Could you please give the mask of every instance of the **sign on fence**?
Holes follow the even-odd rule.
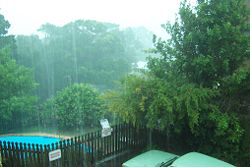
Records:
[[[100,123],[102,127],[102,132],[101,136],[104,137],[110,136],[112,131],[114,130],[111,128],[107,119],[102,119],[101,118]]]
[[[131,125],[127,124],[118,124],[113,126],[113,131],[111,135],[105,138],[101,138],[101,131],[93,132],[59,142],[58,144],[51,147],[47,145],[40,145],[40,146],[33,144],[8,142],[4,141],[5,142],[0,141],[0,154],[4,167],[48,167],[46,166],[57,167],[75,166],[80,167],[91,167],[95,165],[102,166],[108,161],[108,164],[116,166],[122,166],[115,164],[123,160],[123,154],[124,158],[128,156],[127,153],[132,150],[132,152],[143,149],[147,143],[148,130],[144,127],[135,127]],[[109,126],[107,119],[103,121],[101,121],[104,125],[103,136],[107,135],[111,133],[108,129],[112,127]],[[53,151],[49,152],[50,148],[54,149],[55,147],[62,149],[57,149]],[[114,160],[114,164],[110,162]]]
[[[102,129],[102,135],[100,136],[105,137],[110,136],[112,131],[114,130],[111,128],[105,128],[107,129]]]
[[[61,151],[62,150],[59,149],[49,152],[49,161],[53,161],[58,159],[61,158]]]

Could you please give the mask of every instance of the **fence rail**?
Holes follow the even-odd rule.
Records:
[[[24,143],[20,143],[0,142],[0,148],[1,156],[3,167],[78,167],[82,167],[95,166],[96,163],[101,162],[106,159],[112,159],[115,155],[119,155],[124,152],[131,150],[136,150],[141,149],[145,147],[147,143],[147,129],[143,127],[135,127],[129,124],[120,124],[112,127],[113,131],[110,136],[102,138],[101,135],[101,131],[92,132],[82,136],[78,136],[70,139],[65,140],[49,145],[28,144]],[[50,162],[49,159],[49,152],[60,148],[61,152],[61,158]]]

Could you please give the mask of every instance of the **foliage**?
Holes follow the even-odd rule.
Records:
[[[6,35],[10,26],[9,22],[6,20],[5,19],[3,15],[0,15],[0,21],[1,19],[0,24],[1,22],[0,26],[1,24],[0,29],[0,35],[1,37],[5,35],[5,33]]]
[[[7,48],[11,49],[10,50],[11,56],[17,55],[16,54],[16,47],[14,37],[13,35],[7,35],[8,30],[10,26],[10,23],[6,20],[5,20],[4,16],[0,14],[0,49]]]
[[[16,37],[17,49],[18,56],[15,57],[16,60],[18,64],[24,65],[25,67],[32,68],[34,72],[35,81],[39,83],[39,84],[37,88],[36,94],[39,98],[39,100],[45,100],[48,96],[48,94],[52,94],[51,91],[52,91],[50,87],[52,87],[53,88],[51,83],[53,79],[53,77],[52,76],[48,76],[49,72],[48,70],[51,68],[47,63],[48,59],[47,55],[44,54],[45,50],[42,45],[42,41],[40,40],[38,36],[34,35],[30,36],[24,36],[20,35]]]
[[[230,0],[226,1],[220,0],[208,0],[204,1],[199,1],[198,5],[194,9],[185,1],[182,3],[179,11],[179,16],[173,25],[167,24],[163,26],[172,37],[169,41],[163,41],[159,40],[156,44],[156,52],[163,54],[162,63],[169,64],[170,61],[177,74],[182,75],[190,81],[208,87],[212,87],[221,81],[221,79],[229,75],[232,75],[242,64],[245,60],[249,58],[249,52],[247,52],[249,45],[249,37],[244,34],[248,29],[247,24],[248,14],[244,5],[244,1],[240,0]],[[162,69],[162,73],[166,72],[166,69]]]
[[[224,98],[221,102],[222,106],[226,111],[231,112],[236,112],[243,115],[248,114],[250,110],[249,106],[250,94],[250,86],[249,88],[250,82],[250,68],[246,69],[240,70],[234,72],[231,76],[225,77],[222,81],[222,85],[220,90]]]
[[[194,9],[185,1],[180,5],[179,15],[174,24],[162,25],[171,36],[170,40],[164,41],[159,38],[154,37],[155,45],[154,53],[162,54],[160,58],[149,58],[148,68],[150,70],[144,74],[128,77],[122,82],[121,89],[117,91],[108,93],[106,97],[111,111],[116,112],[126,121],[131,121],[135,123],[143,123],[151,128],[171,132],[170,136],[175,136],[179,137],[179,143],[183,143],[188,150],[196,150],[229,160],[236,161],[235,157],[239,152],[239,145],[243,130],[240,125],[238,114],[249,112],[249,80],[250,74],[248,68],[242,68],[244,64],[249,58],[249,37],[244,34],[248,29],[247,25],[248,13],[242,0],[200,0]]]
[[[58,91],[71,84],[76,83],[87,83],[95,86],[100,90],[111,89],[115,87],[115,82],[130,71],[131,71],[131,63],[139,60],[137,59],[145,59],[145,55],[142,50],[146,48],[151,47],[152,43],[151,37],[151,33],[142,28],[130,28],[122,30],[115,24],[99,22],[91,20],[77,20],[60,27],[50,24],[43,24],[39,30],[44,37],[40,38],[37,36],[16,36],[18,56],[16,58],[17,62],[28,67],[34,68],[36,80],[39,84],[38,91],[38,95],[43,100],[54,95]]]
[[[249,81],[249,70],[240,70],[245,61],[249,59],[249,37],[244,34],[248,29],[247,25],[248,13],[244,5],[244,1],[240,0],[234,1],[219,1],[211,0],[209,1],[199,1],[194,10],[185,0],[181,5],[178,18],[173,25],[168,24],[164,26],[171,35],[171,39],[167,41],[156,40],[156,52],[162,53],[162,58],[158,59],[151,59],[149,66],[152,74],[168,81],[173,76],[180,76],[181,79],[193,84],[199,85],[200,89],[209,89],[213,91],[217,90],[218,94],[208,102],[216,107],[216,111],[210,110],[201,110],[205,113],[204,118],[200,118],[202,124],[198,129],[204,135],[197,134],[201,139],[197,138],[191,138],[190,143],[195,143],[191,141],[197,141],[203,143],[198,145],[201,150],[205,152],[212,152],[218,156],[233,160],[233,156],[239,152],[239,144],[242,134],[242,130],[239,124],[239,120],[235,114],[249,111],[247,101],[250,96],[247,84]],[[216,146],[217,150],[209,151],[210,146]],[[201,142],[202,138],[207,143]],[[191,135],[193,133],[191,128]]]
[[[15,51],[15,44],[14,37],[7,35],[8,29],[10,25],[8,21],[4,19],[4,16],[0,14],[0,115],[1,129],[6,127],[9,128],[22,127],[29,124],[33,117],[35,109],[36,97],[33,95],[36,84],[31,70],[23,66],[18,65],[14,59],[11,58],[16,55],[14,55]]]
[[[239,124],[239,120],[236,116],[226,113],[221,112],[218,105],[213,101],[219,96],[219,92],[216,90],[202,87],[195,84],[179,81],[179,83],[173,80],[167,81],[151,76],[130,76],[123,80],[121,88],[119,91],[108,92],[105,97],[109,104],[109,110],[113,111],[125,121],[134,123],[135,124],[145,124],[152,129],[158,129],[162,131],[170,131],[173,136],[177,136],[181,139],[185,138],[185,141],[181,140],[180,143],[185,144],[185,148],[190,150],[194,149],[225,158],[232,159],[239,149],[239,139],[243,132]],[[210,146],[216,146],[216,148]]]
[[[1,117],[0,118],[0,122],[5,122],[10,124],[13,122],[16,126],[20,126],[27,125],[30,117],[35,108],[36,97],[32,95],[33,91],[36,86],[33,76],[32,72],[28,69],[23,66],[17,65],[15,61],[10,58],[10,54],[5,48],[0,51],[0,113]],[[21,119],[24,114],[27,119]]]
[[[102,114],[101,101],[98,93],[92,86],[85,84],[75,84],[68,87],[57,93],[57,95],[47,100],[44,107],[45,111],[44,116],[43,114],[43,119],[53,119],[54,122],[57,122],[57,127],[63,130],[68,129],[88,127],[91,127],[97,123]]]
[[[176,131],[180,132],[182,127],[182,123],[188,119],[190,129],[194,130],[195,126],[199,124],[199,118],[200,114],[209,108],[216,110],[216,107],[208,103],[211,97],[215,96],[217,92],[204,88],[198,88],[191,84],[183,84],[170,82],[166,82],[158,78],[153,77],[139,76],[129,76],[123,80],[121,89],[117,91],[110,92],[106,94],[106,99],[113,102],[109,106],[111,111],[117,112],[121,116],[127,121],[131,121],[134,123],[144,124],[142,123],[146,122],[149,128],[158,128],[162,130],[173,127],[174,126]]]

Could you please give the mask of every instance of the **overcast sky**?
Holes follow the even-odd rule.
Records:
[[[135,26],[143,26],[147,28],[158,35],[162,35],[163,31],[160,25],[168,21],[173,22],[179,7],[181,0],[0,0],[0,13],[4,15],[6,19],[10,22],[11,26],[9,30],[9,34],[23,34],[28,35],[36,32],[36,31],[43,23],[51,23],[60,26],[72,21],[79,19],[89,19],[120,24],[122,27]],[[189,1],[193,2],[196,0],[191,0]]]

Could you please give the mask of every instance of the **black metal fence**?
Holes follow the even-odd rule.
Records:
[[[137,150],[141,150],[146,147],[147,141],[147,129],[143,127],[136,127],[129,124],[120,124],[112,127],[113,131],[110,136],[105,137],[101,137],[101,131],[92,132],[82,136],[78,136],[70,139],[61,141],[57,143],[49,145],[44,145],[20,143],[0,142],[0,148],[2,163],[3,167],[80,167],[99,166],[103,166],[109,162],[114,164],[110,166],[120,166],[122,162],[114,163],[119,156],[126,155],[127,158],[131,152],[135,152]],[[61,149],[61,158],[53,161],[49,161],[49,152],[57,149]]]

